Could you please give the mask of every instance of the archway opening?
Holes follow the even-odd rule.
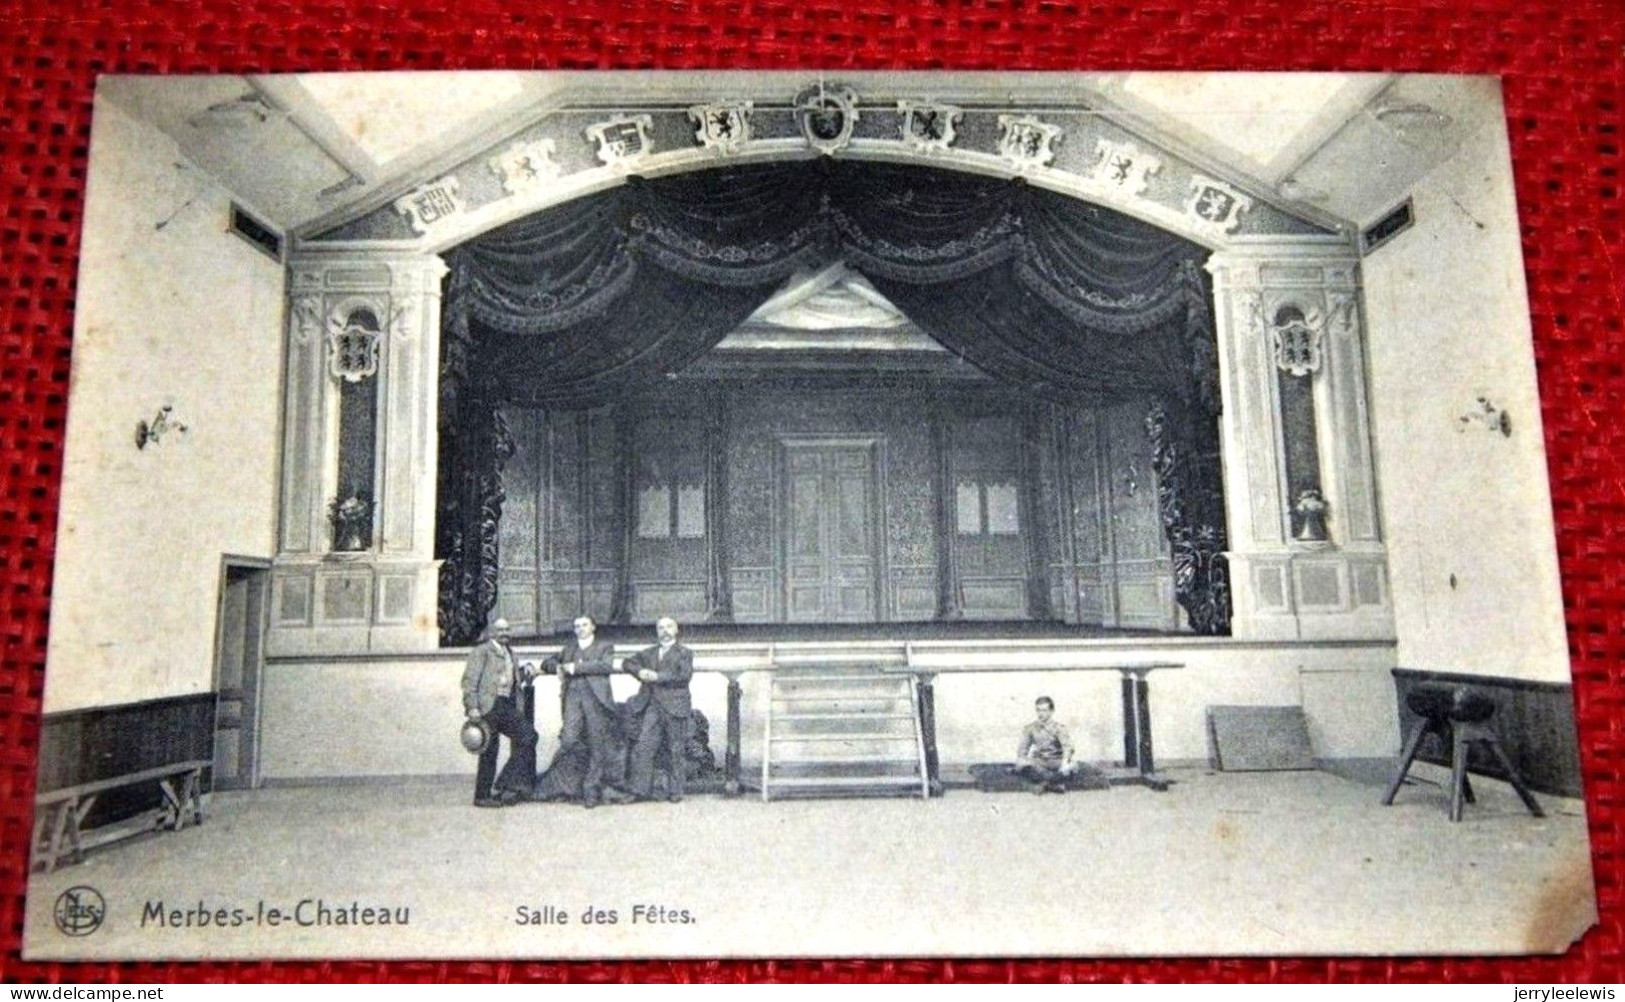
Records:
[[[468,643],[498,607],[541,632],[583,610],[617,621],[653,619],[653,602],[677,603],[689,619],[776,622],[997,618],[1087,621],[1104,557],[1088,552],[1091,531],[1112,545],[1113,589],[1133,562],[1156,565],[1143,586],[1169,592],[1170,625],[1207,634],[1228,632],[1229,602],[1217,419],[1220,395],[1204,248],[1114,211],[1022,183],[918,166],[824,159],[642,179],[555,207],[476,238],[450,252],[443,326],[437,531],[442,642]],[[814,346],[748,358],[717,347],[791,280],[837,263],[861,277],[939,351],[882,357]],[[1093,450],[1087,498],[1068,461]],[[1098,518],[1080,529],[1068,516],[1091,504]]]

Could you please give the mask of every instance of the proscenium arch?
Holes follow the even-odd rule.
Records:
[[[377,248],[397,252],[442,254],[499,227],[553,207],[628,183],[631,177],[653,178],[738,166],[830,159],[910,164],[1006,180],[1020,178],[1033,185],[1126,215],[1216,252],[1257,239],[1234,235],[1214,226],[1200,225],[1191,215],[1150,199],[1126,195],[1118,188],[1095,184],[1088,178],[1064,169],[1049,167],[1016,168],[1002,157],[968,149],[920,150],[895,141],[856,139],[832,155],[809,149],[803,138],[755,140],[746,149],[726,154],[700,147],[651,154],[629,165],[597,167],[562,175],[546,184],[450,217],[417,240],[303,241],[300,250]],[[1350,238],[1341,234],[1296,235],[1292,242],[1342,248],[1351,248]]]
[[[659,375],[682,369],[737,325],[794,269],[843,245],[854,269],[864,272],[923,329],[997,378],[1049,400],[1157,399],[1158,420],[1145,419],[1168,500],[1162,515],[1175,555],[1205,546],[1203,566],[1210,568],[1224,541],[1221,458],[1216,424],[1219,390],[1211,300],[1200,269],[1211,250],[1153,225],[1050,192],[1032,201],[1006,178],[946,184],[940,164],[891,161],[891,167],[822,167],[810,157],[763,165],[722,164],[714,180],[666,187],[656,199],[611,197],[568,211],[547,210],[453,256],[444,344],[462,344],[454,401],[470,387],[477,402],[443,416],[442,485],[496,483],[504,457],[494,408],[510,405],[566,410],[593,408]],[[449,513],[443,560],[459,574],[487,582],[492,556],[468,541],[494,533],[488,512],[501,501],[496,492]],[[652,213],[628,219],[656,266],[635,271],[618,263],[627,253],[598,206]],[[476,627],[492,595],[449,593],[442,609],[474,608]],[[1229,614],[1201,614],[1181,599],[1201,633],[1222,630]],[[590,267],[598,293],[575,297]],[[656,284],[635,293],[632,281]]]
[[[858,141],[832,158],[901,162],[1004,179],[1022,176],[1033,187],[1117,212],[1207,249],[1223,408],[1220,417],[1225,513],[1233,591],[1232,635],[1257,640],[1321,637],[1392,638],[1394,621],[1386,585],[1386,550],[1379,521],[1364,368],[1364,318],[1358,253],[1348,238],[1307,220],[1283,230],[1244,225],[1234,234],[1205,233],[1163,202],[1162,211],[1090,190],[1080,175],[1050,168],[1018,172],[990,155],[912,152],[896,142]],[[382,539],[376,557],[353,560],[344,573],[386,599],[366,621],[286,618],[271,629],[272,649],[288,654],[319,652],[336,636],[377,649],[423,650],[439,647],[436,614],[437,417],[445,263],[437,253],[514,219],[628,182],[633,172],[596,167],[573,172],[532,193],[503,197],[475,211],[460,213],[420,240],[386,238],[379,230],[337,221],[326,239],[300,239],[288,260],[286,439],[277,564],[277,595],[305,595],[306,609],[320,581],[336,572],[326,561],[331,444],[316,416],[334,403],[323,328],[327,308],[351,293],[387,297],[392,320],[385,352],[378,446],[386,474],[380,487]],[[1264,304],[1289,293],[1324,309],[1328,371],[1316,380],[1316,399],[1324,408],[1322,475],[1332,515],[1333,548],[1302,554],[1284,529],[1286,484],[1278,471],[1280,448],[1271,359],[1266,349]],[[696,149],[648,157],[638,164],[640,176],[818,158],[801,139],[761,141],[733,156]],[[1300,593],[1300,564],[1362,587],[1344,587],[1337,605],[1309,607]],[[386,202],[372,204],[383,219],[394,214]]]

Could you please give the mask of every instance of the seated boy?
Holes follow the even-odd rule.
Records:
[[[1041,794],[1047,791],[1061,793],[1066,791],[1065,779],[1074,771],[1074,749],[1065,726],[1053,720],[1054,702],[1049,696],[1041,696],[1035,702],[1036,720],[1024,728],[1017,756],[1015,773],[1029,782],[1034,793]]]

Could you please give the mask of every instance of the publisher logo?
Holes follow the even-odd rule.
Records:
[[[102,896],[96,889],[81,885],[70,888],[62,893],[55,902],[53,915],[56,926],[65,935],[78,937],[89,935],[101,927],[105,917],[106,905]]]

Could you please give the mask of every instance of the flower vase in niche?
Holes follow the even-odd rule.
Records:
[[[338,552],[357,552],[367,550],[371,544],[373,505],[370,499],[359,495],[352,495],[342,500],[335,499],[329,503],[329,519],[333,527],[333,551]]]
[[[1299,525],[1294,537],[1296,542],[1323,547],[1329,543],[1326,520],[1329,506],[1319,488],[1309,488],[1300,492],[1294,504],[1293,511],[1298,517]]]

